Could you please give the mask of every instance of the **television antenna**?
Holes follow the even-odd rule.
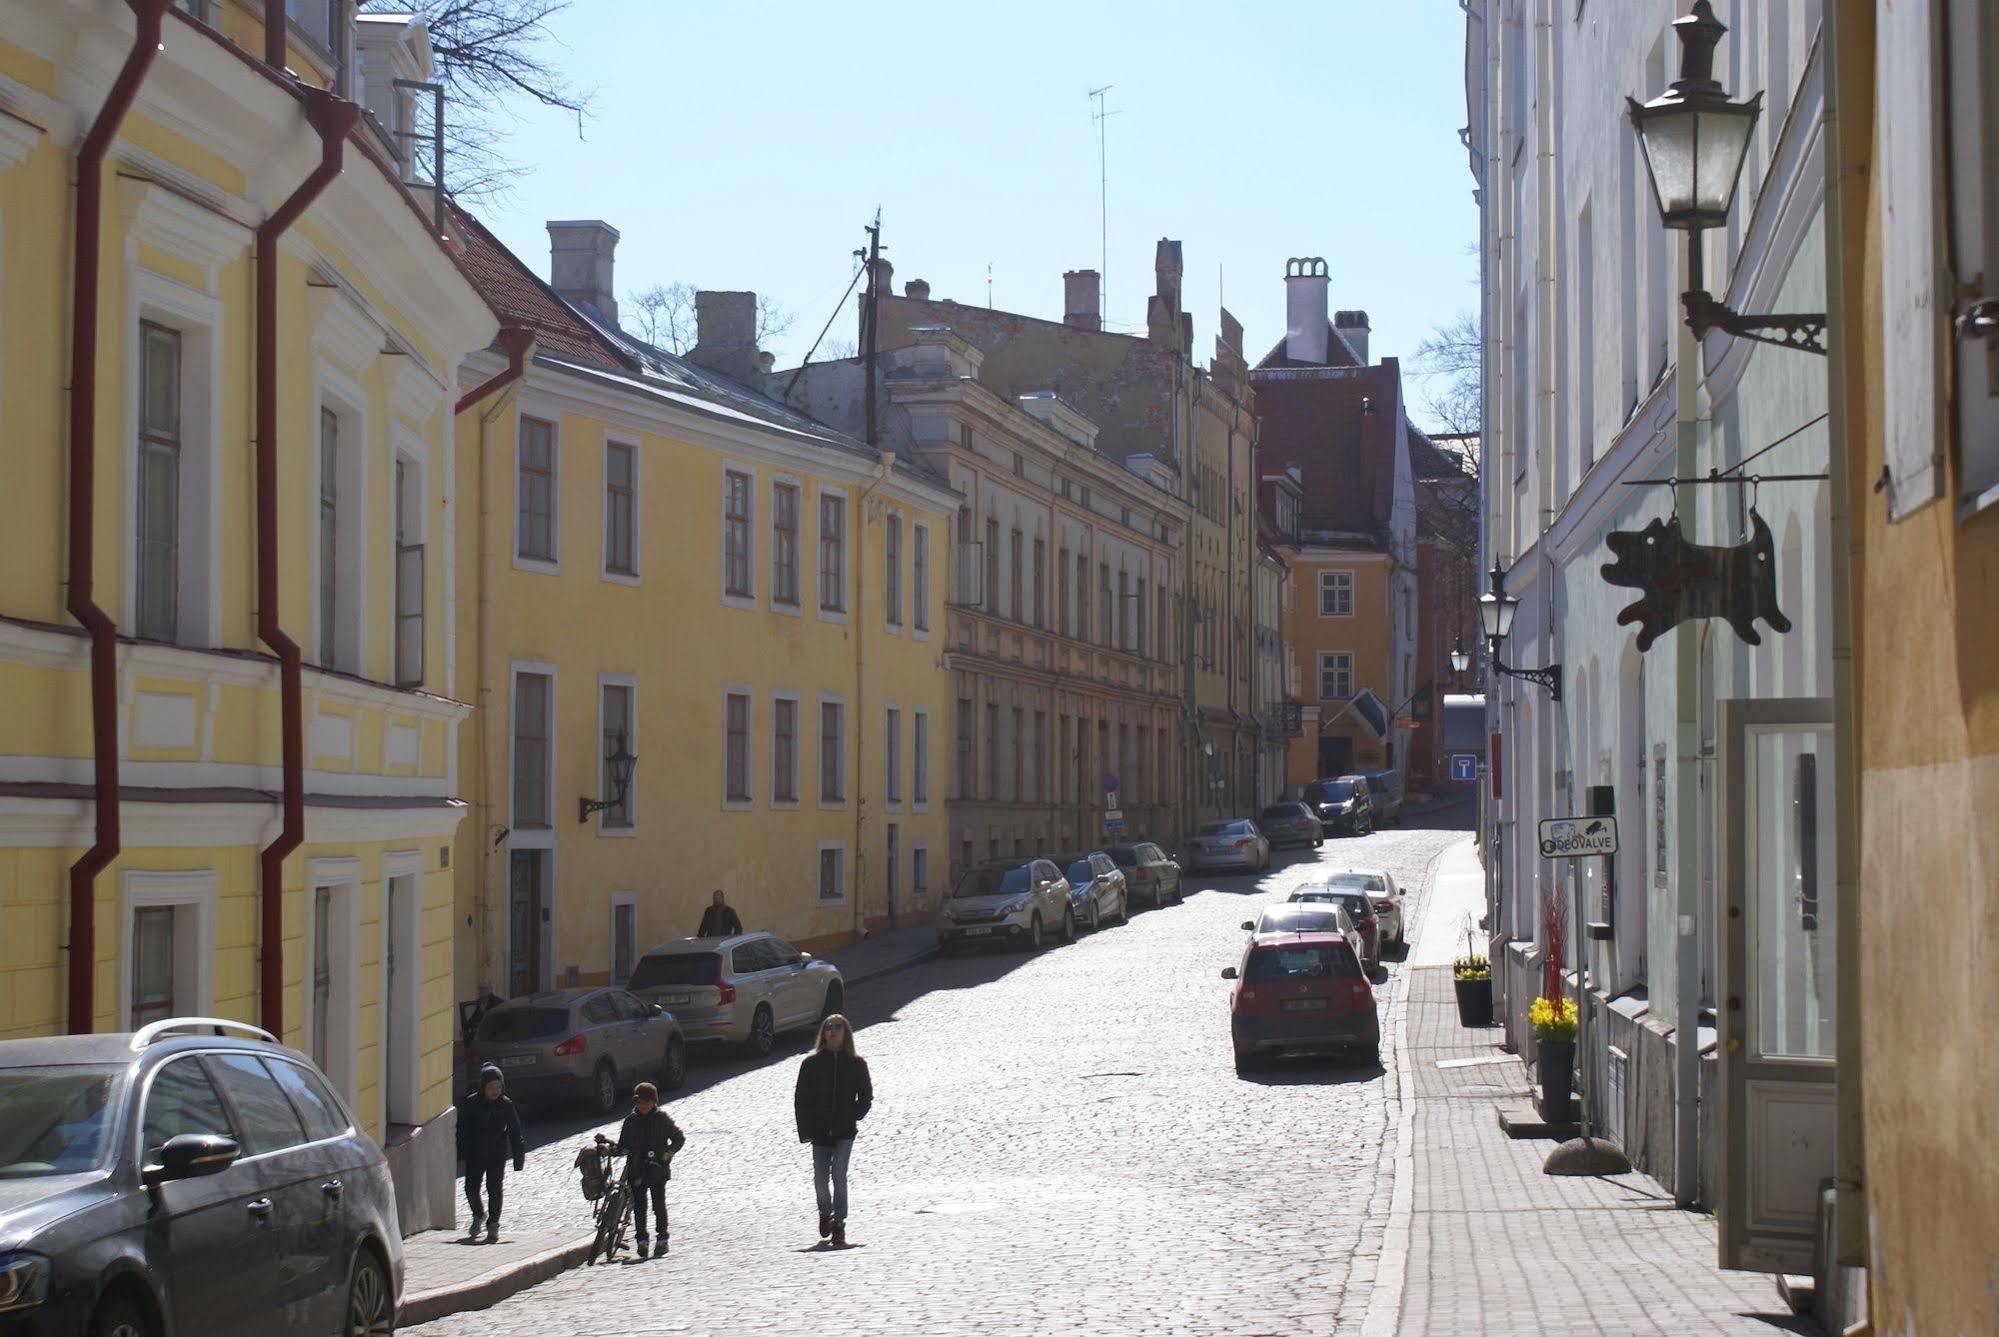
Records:
[[[1088,96],[1092,103],[1092,119],[1098,129],[1100,182],[1100,222],[1099,315],[1100,325],[1104,324],[1108,307],[1107,294],[1107,147],[1105,122],[1122,109],[1108,109],[1105,96],[1115,85],[1105,85],[1089,91]]]

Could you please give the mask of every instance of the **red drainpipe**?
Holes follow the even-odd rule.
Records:
[[[280,660],[283,829],[262,852],[260,868],[260,1015],[263,1028],[283,1036],[283,862],[300,845],[304,834],[301,650],[280,624],[278,545],[278,339],[277,320],[278,240],[341,171],[343,145],[359,119],[359,107],[322,90],[300,87],[307,119],[322,140],[321,164],[257,229],[255,288],[255,376],[257,600],[257,635]]]
[[[454,409],[454,415],[461,414],[486,397],[521,377],[535,341],[535,335],[532,329],[520,326],[506,326],[498,332],[498,341],[509,357],[507,367],[459,398]]]
[[[95,842],[70,869],[68,1028],[73,1035],[92,1032],[95,1020],[94,1000],[96,876],[121,853],[115,620],[94,600],[95,412],[96,408],[103,164],[110,146],[158,51],[166,0],[126,0],[137,21],[133,45],[78,153],[70,401],[67,611],[89,632],[95,827]]]
[[[282,73],[287,69],[288,59],[287,41],[288,35],[288,20],[286,0],[265,0],[264,31],[264,62],[275,72]]]

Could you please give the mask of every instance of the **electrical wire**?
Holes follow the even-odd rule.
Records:
[[[830,328],[845,306],[845,302],[852,293],[866,266],[858,264],[845,292],[836,304],[827,321],[788,381],[780,402],[788,403],[789,397],[797,382]]]
[[[1829,411],[1820,414],[1797,427],[1736,464],[1720,472],[1716,477],[1725,477],[1738,472],[1757,459],[1806,431],[1829,417]]]

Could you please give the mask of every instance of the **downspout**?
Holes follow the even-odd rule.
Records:
[[[279,603],[277,445],[278,417],[278,241],[340,172],[345,139],[359,121],[359,107],[320,89],[300,88],[307,120],[321,140],[321,164],[256,230],[255,456],[256,460],[257,636],[279,659],[282,763],[282,830],[260,855],[260,1019],[266,1031],[283,1036],[283,861],[303,843],[304,831],[301,655],[297,643],[281,628]],[[281,54],[283,29],[276,40]]]
[[[853,626],[855,653],[855,690],[854,711],[848,725],[853,742],[854,842],[852,890],[854,935],[857,942],[866,937],[864,880],[861,873],[865,865],[864,830],[867,788],[865,782],[866,697],[864,600],[866,555],[867,507],[870,498],[891,475],[895,457],[892,451],[879,448],[875,474],[860,495],[856,509],[854,531],[854,591]]]
[[[67,610],[89,633],[95,842],[70,868],[68,1028],[73,1035],[94,1031],[94,1002],[96,876],[120,854],[116,622],[94,599],[95,444],[103,166],[109,147],[158,53],[166,0],[126,0],[137,21],[133,45],[79,151],[77,161],[70,400]]]

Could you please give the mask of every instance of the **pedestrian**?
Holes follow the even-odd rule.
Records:
[[[844,1015],[832,1014],[822,1020],[814,1049],[801,1063],[795,1088],[794,1103],[799,1140],[813,1145],[814,1184],[819,1214],[819,1236],[844,1248],[848,1200],[848,1167],[858,1122],[866,1116],[872,1104],[873,1092],[868,1067],[855,1048],[851,1025]]]
[[[724,892],[718,888],[712,892],[711,905],[704,911],[696,936],[700,938],[721,937],[739,935],[745,931],[741,920],[734,908],[726,904]]]
[[[497,1242],[503,1204],[505,1167],[510,1158],[516,1173],[524,1170],[525,1148],[520,1118],[513,1101],[505,1094],[504,1077],[498,1066],[488,1063],[479,1071],[479,1085],[458,1107],[456,1132],[458,1169],[465,1177],[465,1195],[472,1217],[467,1239],[476,1242],[483,1227],[487,1244]]]
[[[650,1082],[639,1082],[633,1090],[633,1111],[624,1119],[615,1145],[627,1153],[624,1177],[631,1190],[638,1257],[644,1259],[648,1246],[648,1200],[658,1227],[657,1258],[669,1252],[669,1224],[663,1186],[671,1178],[670,1161],[685,1143],[685,1135],[659,1104],[657,1088]]]

